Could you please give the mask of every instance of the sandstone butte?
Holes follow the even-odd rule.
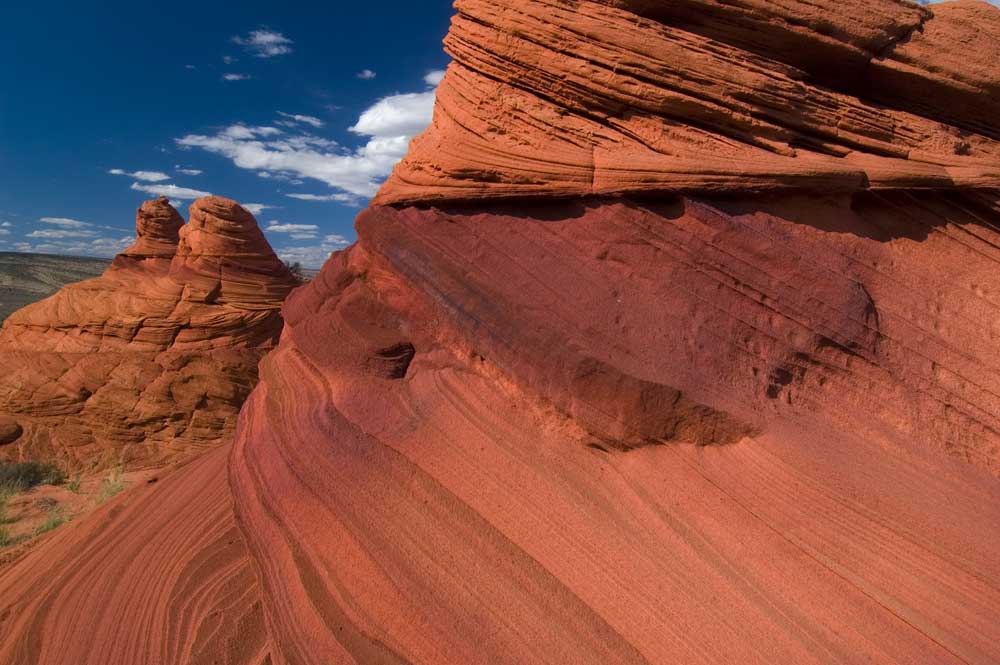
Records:
[[[209,197],[192,204],[187,225],[165,198],[145,202],[136,214],[136,243],[119,255],[101,277],[67,286],[53,296],[12,314],[0,331],[0,455],[7,459],[46,459],[73,470],[118,466],[153,466],[182,462],[232,436],[240,407],[256,383],[258,362],[276,344],[282,329],[281,304],[296,283],[270,247],[251,214],[228,199]]]
[[[288,297],[281,343],[262,363],[261,380],[241,412],[234,445],[217,449],[151,486],[126,492],[89,517],[58,530],[0,574],[0,661],[14,664],[649,663],[984,664],[1000,662],[1000,345],[1000,11],[980,2],[950,2],[928,8],[896,0],[461,0],[445,46],[454,60],[438,92],[434,120],[357,222],[358,243],[330,259],[316,280]]]

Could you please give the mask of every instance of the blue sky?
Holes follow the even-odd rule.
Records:
[[[296,3],[173,0],[153,9],[153,3],[114,0],[85,7],[79,2],[6,3],[0,27],[0,250],[111,256],[132,242],[134,210],[144,200],[162,192],[184,205],[205,192],[224,195],[249,205],[280,256],[316,267],[333,251],[354,240],[353,219],[405,150],[409,139],[430,121],[434,86],[448,61],[440,45],[452,12],[450,0]]]
[[[266,207],[253,210],[275,249],[286,258],[318,267],[329,252],[354,239],[352,221],[392,165],[405,152],[407,140],[429,121],[435,83],[449,60],[440,46],[452,11],[450,1],[357,3],[181,2],[159,4],[127,2],[81,3],[7,3],[0,31],[0,217],[0,249],[109,256],[128,245],[134,234],[134,209],[160,191],[187,204],[203,191]]]

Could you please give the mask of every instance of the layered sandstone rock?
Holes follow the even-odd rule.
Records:
[[[238,663],[954,663],[1000,662],[1000,209],[995,55],[1000,11],[964,1],[930,9],[895,0],[678,0],[461,0],[446,44],[455,59],[440,89],[434,121],[357,224],[359,243],[329,260],[317,279],[287,299],[284,331],[241,415],[228,469],[235,513],[205,508],[228,474],[217,456],[185,469],[151,503],[170,503],[139,530],[117,521],[103,536],[140,553],[139,541],[191,519],[208,528],[187,538],[158,538],[178,553],[144,575],[125,557],[95,548],[88,554],[131,583],[100,591],[121,614],[101,613],[93,639],[68,607],[92,607],[82,590],[42,579],[41,560],[69,568],[81,541],[70,531],[49,540],[0,578],[1,653],[14,663],[199,662],[191,653]],[[194,650],[216,626],[223,653]],[[232,518],[246,550],[223,539]],[[148,607],[157,620],[116,620]],[[240,625],[267,632],[239,642]],[[257,584],[243,577],[247,553]]]
[[[296,283],[263,237],[252,216],[233,201],[210,196],[191,205],[191,220],[187,225],[165,199],[145,202],[136,214],[137,242],[117,257],[102,277],[67,286],[54,296],[16,312],[5,322],[0,338],[0,355],[6,370],[0,378],[0,412],[22,431],[0,450],[7,457],[54,459],[70,467],[163,462],[189,456],[193,449],[217,443],[233,431],[237,411],[256,382],[258,360],[276,343],[282,327],[280,304]]]
[[[632,2],[459,0],[446,47],[455,60],[438,92],[435,119],[358,222],[359,244],[329,261],[320,276],[286,304],[286,330],[243,414],[231,468],[238,518],[260,574],[268,625],[287,662],[989,663],[1000,659],[1000,417],[999,144],[995,94],[998,11],[968,2],[936,12],[904,2]]]

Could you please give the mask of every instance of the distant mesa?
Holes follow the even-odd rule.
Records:
[[[155,464],[183,459],[210,445],[217,445],[233,432],[238,409],[255,384],[259,359],[276,344],[282,328],[281,303],[297,283],[266,241],[252,215],[232,200],[208,196],[190,206],[191,220],[187,225],[165,197],[145,202],[136,213],[136,243],[116,257],[103,276],[68,286],[50,297],[10,315],[0,333],[0,359],[6,370],[0,378],[0,413],[17,420],[24,431],[4,455],[56,461],[71,467]]]

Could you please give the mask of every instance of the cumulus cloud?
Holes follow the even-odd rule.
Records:
[[[239,73],[227,73],[222,76],[223,81],[239,81],[250,80],[251,76],[247,74]]]
[[[363,80],[372,80],[377,77],[377,73],[370,69],[364,69],[355,75],[357,78]]]
[[[131,185],[130,189],[158,196],[165,196],[172,200],[191,200],[211,195],[212,193],[183,187],[172,184],[161,184],[145,185],[135,182]]]
[[[298,262],[307,267],[318,268],[327,260],[331,253],[347,247],[350,243],[343,235],[326,235],[318,245],[314,243],[303,246],[289,246],[275,249],[281,259],[290,263]]]
[[[446,74],[445,70],[434,70],[425,74],[424,80],[426,84],[433,87],[437,87],[441,82]]]
[[[287,119],[286,126],[298,124],[306,124],[316,128],[321,128],[325,125],[323,121],[313,116],[293,114],[278,111],[278,115],[279,115]]]
[[[233,43],[243,46],[249,53],[259,58],[269,58],[292,53],[291,45],[293,41],[285,37],[282,33],[264,28],[249,32],[246,36],[236,36],[232,38]]]
[[[384,98],[362,113],[357,123],[348,129],[356,134],[382,138],[401,137],[411,137],[426,128],[432,119],[435,95],[433,91],[417,93],[399,94]]]
[[[279,233],[291,233],[314,232],[318,231],[318,226],[311,224],[294,224],[282,223],[275,220],[269,223],[265,230],[270,232]]]
[[[171,179],[169,175],[158,171],[142,171],[128,172],[118,168],[109,170],[108,174],[126,176],[136,180],[151,182],[160,182]]]
[[[299,195],[292,198],[316,201],[325,200],[354,203],[359,199],[371,197],[406,152],[411,138],[429,124],[433,114],[434,90],[399,94],[383,98],[362,113],[350,132],[368,139],[365,144],[353,150],[299,128],[283,129],[271,126],[253,126],[237,123],[211,135],[190,134],[175,140],[180,147],[197,148],[229,158],[237,167],[256,171],[258,176],[266,178],[306,178],[321,182],[338,191],[329,195],[329,199],[314,198],[320,195]]]

